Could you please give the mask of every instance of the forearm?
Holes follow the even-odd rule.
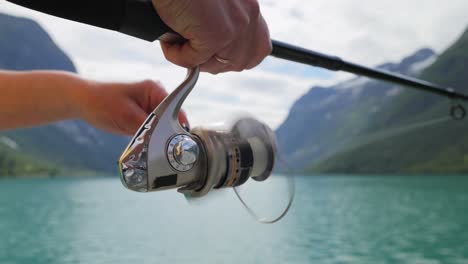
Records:
[[[22,127],[28,127],[45,124],[62,120],[76,118],[78,117],[78,111],[76,101],[80,95],[79,90],[86,87],[88,83],[72,74],[61,72],[44,71],[22,72],[0,71],[0,130],[11,129]]]

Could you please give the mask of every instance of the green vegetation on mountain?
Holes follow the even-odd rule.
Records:
[[[405,88],[379,81],[360,77],[329,87],[314,87],[294,104],[287,119],[276,131],[280,153],[290,164],[307,173],[400,174],[468,174],[468,120],[458,121],[452,120],[449,113],[451,106],[458,103],[468,106],[465,102],[455,102],[442,97],[417,90]],[[468,93],[468,29],[454,45],[438,56],[428,49],[423,49],[397,63],[388,63],[378,67],[385,70],[418,77],[445,86],[454,88],[461,92]]]
[[[61,170],[59,167],[55,166],[44,161],[40,161],[24,155],[20,154],[13,150],[8,149],[8,147],[0,144],[0,176],[14,176],[37,175],[46,175],[53,176],[59,174]]]
[[[449,119],[449,109],[453,103],[461,103],[467,107],[467,103],[460,102],[452,102],[448,99],[418,91],[406,90],[393,99],[391,103],[379,114],[379,118],[371,120],[359,138],[370,138],[374,135],[394,130],[399,131],[369,142],[365,141],[346,146],[326,159],[317,163],[310,163],[305,171],[312,172],[345,173],[365,173],[374,174],[378,173],[431,174],[468,174],[468,120],[457,121]],[[455,88],[459,91],[468,93],[468,29],[455,44],[437,58],[436,62],[422,72],[419,77],[439,84]],[[446,121],[441,119],[447,117]]]
[[[314,87],[294,104],[287,119],[276,131],[280,153],[286,158],[288,162],[298,168],[302,168],[311,164],[316,164],[345,149],[349,149],[350,145],[354,145],[369,141],[369,137],[365,136],[366,131],[371,123],[377,122],[382,119],[382,113],[392,105],[398,95],[402,93],[402,89],[391,84],[360,77],[329,87]],[[382,64],[379,68],[410,75],[416,73],[415,66],[429,63],[434,60],[435,53],[428,49],[422,49],[398,63],[392,63]]]

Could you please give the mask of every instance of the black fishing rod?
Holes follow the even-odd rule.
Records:
[[[458,93],[452,88],[447,88],[422,80],[383,70],[371,68],[343,60],[341,58],[320,53],[278,41],[272,39],[273,45],[273,51],[271,55],[275,57],[304,64],[328,69],[334,71],[341,71],[398,84],[436,94],[454,99],[468,100],[468,95]]]
[[[148,41],[160,40],[167,41],[181,40],[181,37],[165,24],[159,16],[150,0],[85,0],[75,1],[53,0],[7,0],[10,2],[51,15],[119,32]],[[468,95],[456,91],[452,88],[444,87],[422,80],[378,69],[371,68],[343,60],[338,57],[324,54],[278,41],[272,39],[273,49],[271,56],[278,58],[335,71],[341,71],[397,84],[454,99],[468,101]],[[466,112],[462,106],[456,105],[451,110],[452,116],[464,117]]]

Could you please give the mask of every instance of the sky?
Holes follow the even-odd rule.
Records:
[[[439,53],[452,44],[468,25],[468,1],[464,0],[313,0],[260,0],[262,12],[269,26],[272,38],[326,53],[336,55],[348,60],[370,66],[374,66],[389,61],[398,61],[423,47],[430,47]],[[229,73],[216,75],[202,74],[196,87],[183,106],[189,116],[192,126],[222,122],[239,113],[253,115],[274,128],[284,121],[292,104],[314,85],[329,85],[353,76],[341,74],[271,58],[267,58],[261,65],[252,70],[239,73]],[[161,81],[170,92],[185,78],[185,69],[171,64],[164,59],[158,43],[150,43],[117,33],[48,16],[1,1],[0,12],[31,18],[35,20],[46,29],[59,46],[72,58],[81,76],[102,81],[121,81],[125,82],[149,79]]]

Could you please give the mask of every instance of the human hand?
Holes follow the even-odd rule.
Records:
[[[162,20],[171,28],[188,40],[185,44],[160,42],[165,56],[170,61],[185,68],[201,65],[201,70],[215,74],[230,71],[240,71],[253,68],[272,52],[272,46],[267,25],[261,14],[258,0],[153,0],[154,5]]]
[[[167,93],[160,83],[147,80],[135,83],[110,83],[92,82],[84,88],[79,90],[80,95],[77,96],[78,100],[78,117],[86,121],[94,126],[109,132],[126,135],[133,135],[142,124],[150,113],[156,108],[167,95]],[[182,110],[179,116],[179,122],[188,129],[189,125],[185,113]]]

